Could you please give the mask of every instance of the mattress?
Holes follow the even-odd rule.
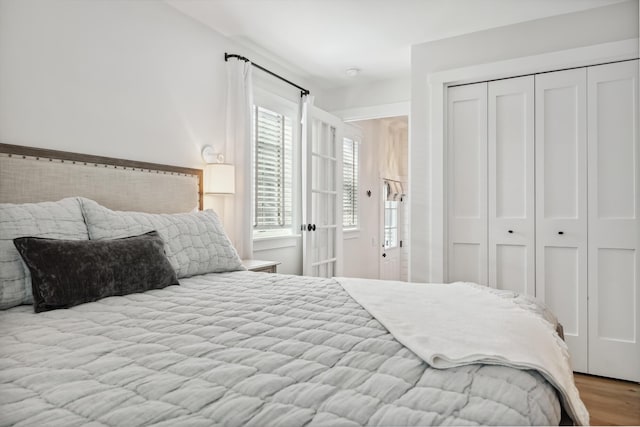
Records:
[[[249,272],[236,272],[203,275],[181,280],[181,285],[119,297],[113,297],[67,309],[34,314],[31,306],[19,306],[0,313],[0,425],[214,426],[257,426],[280,425],[290,426],[423,425],[558,425],[562,412],[555,389],[536,372],[491,365],[471,365],[448,369],[433,369],[392,337],[386,329],[347,294],[335,280]]]

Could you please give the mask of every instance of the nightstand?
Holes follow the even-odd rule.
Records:
[[[256,272],[277,273],[277,266],[282,262],[274,261],[265,261],[250,259],[242,261],[243,266],[247,268],[247,270]]]

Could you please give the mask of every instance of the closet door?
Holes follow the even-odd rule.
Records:
[[[490,82],[488,86],[488,266],[489,286],[534,295],[535,287],[534,156],[534,76],[526,76]]]
[[[640,205],[640,154],[638,120],[639,109],[638,92],[638,60],[592,67],[588,68],[588,120],[589,192],[589,373],[636,381],[640,381],[640,229],[639,225]]]
[[[558,317],[564,329],[565,339],[570,351],[573,369],[580,372],[588,372],[587,346],[587,181],[586,68],[535,75],[536,97],[536,296],[545,302]]]
[[[447,239],[448,251],[447,268],[449,281],[467,281],[487,285],[487,83],[475,84],[449,88],[447,94],[447,190]]]

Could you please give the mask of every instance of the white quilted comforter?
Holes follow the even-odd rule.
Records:
[[[561,408],[554,388],[535,372],[491,365],[472,365],[442,370],[432,368],[397,341],[333,280],[247,272],[202,275],[180,280],[182,285],[121,297],[113,297],[69,309],[33,314],[31,306],[22,306],[0,312],[0,425],[210,426],[215,425],[289,426],[422,425],[446,424],[463,425],[552,425],[560,422]]]

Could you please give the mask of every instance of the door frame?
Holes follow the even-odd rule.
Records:
[[[427,126],[429,130],[429,139],[427,143],[428,159],[418,159],[410,156],[409,179],[412,183],[424,182],[419,194],[415,185],[410,186],[410,212],[425,204],[432,207],[420,215],[427,223],[427,235],[420,236],[411,235],[410,247],[415,246],[413,240],[419,241],[419,247],[426,247],[426,256],[421,254],[420,262],[412,262],[410,257],[410,276],[426,277],[429,282],[445,282],[447,278],[446,229],[446,166],[446,112],[444,108],[447,102],[446,93],[449,86],[506,78],[524,75],[626,60],[639,58],[639,40],[635,38],[625,40],[513,59],[449,70],[427,74],[428,99]],[[412,153],[414,145],[425,141],[413,141],[410,134],[409,152]]]
[[[407,117],[408,128],[407,137],[407,149],[410,150],[411,132],[411,101],[401,101],[401,102],[382,104],[364,107],[358,107],[347,109],[330,111],[330,113],[342,119],[347,127],[353,122],[365,120],[372,120],[403,116]],[[406,249],[406,262],[407,260],[406,275],[407,279],[410,280],[411,270],[411,245],[409,244],[411,227],[411,210],[405,199],[403,206],[406,210],[405,225],[410,233],[403,243]],[[408,166],[409,170],[404,183],[409,188],[404,198],[409,197],[412,188],[410,176],[411,176],[410,154],[409,153]],[[381,246],[379,243],[378,248],[378,277],[380,277],[380,266]],[[380,228],[380,221],[384,220],[383,213],[379,209],[378,214],[378,231]],[[382,182],[385,178],[378,176],[377,177],[380,181],[379,188],[382,188]],[[378,243],[382,241],[381,237]]]
[[[401,116],[407,116],[410,121],[411,105],[410,100],[401,102],[377,105],[365,107],[359,107],[347,109],[331,111],[330,113],[340,118],[345,122],[349,122],[366,120],[379,119]]]

